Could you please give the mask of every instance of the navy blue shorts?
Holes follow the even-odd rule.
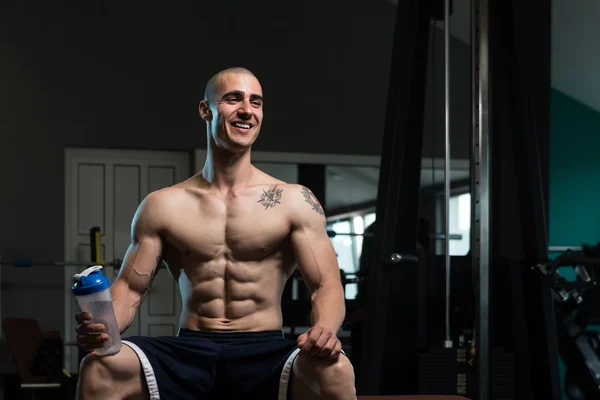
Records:
[[[223,333],[180,329],[178,336],[145,337],[139,336],[124,338],[123,342],[137,353],[145,376],[151,400],[188,399],[265,399],[282,400],[287,398],[288,388],[292,373],[292,363],[299,351],[296,341],[284,337],[283,332],[278,330],[255,332],[231,332]]]

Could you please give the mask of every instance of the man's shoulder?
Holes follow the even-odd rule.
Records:
[[[185,189],[177,186],[171,186],[150,192],[142,201],[138,209],[138,218],[147,222],[153,221],[153,225],[160,225],[167,220],[172,217],[172,211],[178,209],[185,197]]]
[[[306,186],[301,184],[285,183],[281,183],[272,185],[270,191],[274,194],[281,198],[281,202],[290,213],[289,215],[298,217],[303,215],[315,213],[321,216],[324,216],[324,211],[320,202],[314,194],[311,189]]]
[[[186,197],[186,188],[176,185],[167,187],[155,190],[149,193],[144,200],[144,203],[146,203],[146,207],[161,207],[166,206],[178,202],[182,200]]]
[[[304,185],[300,184],[289,184],[281,185],[281,187],[287,189],[291,193],[293,193],[295,199],[301,201],[305,201],[320,203],[310,188]]]
[[[292,210],[297,211],[299,205],[306,202],[320,206],[318,201],[310,189],[300,184],[290,183],[274,179],[275,180],[263,181],[253,186],[252,192],[256,191],[260,193],[261,199],[275,202],[275,203],[283,205],[284,208],[289,208]]]

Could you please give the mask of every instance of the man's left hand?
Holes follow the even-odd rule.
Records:
[[[335,360],[339,357],[342,347],[341,343],[334,332],[330,329],[319,325],[315,325],[306,332],[299,336],[297,342],[301,352],[311,357],[325,358],[328,359]]]

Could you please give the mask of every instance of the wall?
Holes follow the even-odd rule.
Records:
[[[585,243],[596,244],[600,241],[600,210],[598,206],[600,198],[600,113],[554,89],[552,93],[551,114],[552,133],[551,140],[549,226],[549,243],[553,246],[580,246]]]
[[[552,87],[589,106],[596,110],[600,110],[600,79],[598,79],[598,70],[600,70],[600,54],[594,41],[587,38],[600,37],[600,26],[597,21],[600,14],[600,2],[593,0],[552,0]]]

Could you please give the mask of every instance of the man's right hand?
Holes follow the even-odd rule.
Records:
[[[78,312],[75,316],[78,326],[76,327],[77,339],[77,343],[80,348],[86,352],[91,352],[102,347],[107,339],[108,341],[108,335],[104,333],[105,327],[101,324],[93,324],[89,322],[92,318],[92,314],[85,312]]]

